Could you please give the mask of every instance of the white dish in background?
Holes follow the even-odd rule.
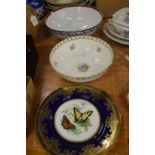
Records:
[[[112,49],[109,44],[102,40],[98,38],[90,36],[77,36],[69,38],[68,38],[62,41],[55,46],[52,50],[49,57],[50,61],[51,64],[55,71],[62,77],[68,80],[75,82],[86,82],[94,80],[101,76],[113,62],[113,53]]]
[[[106,36],[112,40],[118,43],[126,45],[129,45],[129,41],[124,39],[119,38],[112,34],[108,29],[108,24],[107,22],[104,26],[103,31]]]
[[[128,40],[129,40],[129,38],[121,35],[116,31],[112,24],[108,23],[107,22],[107,27],[109,32],[115,36],[121,39]]]
[[[68,7],[62,8],[50,13],[45,20],[45,23],[46,25],[53,33],[54,34],[60,38],[65,38],[78,35],[90,35],[96,31],[103,18],[102,13],[99,11],[91,7],[85,6],[72,6]]]
[[[121,25],[122,26],[129,27],[129,8],[127,7],[125,8],[123,8],[119,10],[114,13],[112,18],[116,23]]]
[[[121,9],[120,9],[113,14],[111,21],[115,29],[120,35],[125,37],[129,37],[129,8],[123,8]]]
[[[116,32],[120,34],[120,36],[129,38],[129,27],[127,27],[117,24],[112,18],[112,24]]]

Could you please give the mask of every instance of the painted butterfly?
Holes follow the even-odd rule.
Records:
[[[79,123],[83,122],[82,123],[86,122],[89,116],[92,116],[90,115],[94,112],[93,111],[89,111],[82,113],[76,108],[74,106],[73,110],[74,112],[74,116],[75,122],[81,122]]]
[[[69,119],[68,119],[66,115],[63,115],[63,119],[61,125],[62,125],[64,129],[75,129],[76,128],[74,124],[71,123]]]

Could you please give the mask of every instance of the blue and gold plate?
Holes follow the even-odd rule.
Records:
[[[75,86],[70,86],[59,89],[49,95],[43,102],[39,107],[36,116],[36,130],[38,137],[40,141],[49,153],[53,154],[64,155],[88,155],[97,154],[102,151],[105,153],[109,150],[116,141],[117,140],[120,126],[120,119],[119,114],[113,102],[107,94],[102,91],[90,86],[86,85],[73,85]]]

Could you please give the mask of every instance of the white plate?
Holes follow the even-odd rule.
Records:
[[[124,39],[119,38],[113,35],[108,29],[108,25],[107,22],[104,26],[104,27],[103,31],[106,36],[112,40],[121,44],[128,45],[129,45],[129,41]]]
[[[68,38],[62,41],[55,46],[52,50],[50,54],[50,62],[55,71],[59,73],[59,75],[68,80],[76,82],[87,82],[96,79],[102,75],[108,67],[112,64],[113,58],[113,53],[112,49],[109,44],[108,44],[104,41],[98,38],[90,36],[76,36],[74,37]]]
[[[114,28],[112,24],[108,23],[105,24],[107,24],[107,28],[110,33],[117,37],[121,39],[128,40],[130,39],[121,35],[117,32],[116,31]]]

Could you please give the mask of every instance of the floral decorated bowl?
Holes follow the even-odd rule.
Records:
[[[51,154],[62,155],[95,155],[101,152],[105,154],[109,151],[116,142],[118,138],[120,127],[120,116],[114,103],[108,95],[104,92],[93,87],[86,85],[76,85],[74,86],[68,86],[57,90],[49,95],[42,103],[39,107],[36,116],[35,124],[37,135],[40,141],[43,145],[46,150]]]
[[[90,36],[76,36],[74,37],[68,38],[58,43],[52,50],[49,57],[50,61],[51,64],[54,70],[62,77],[68,80],[75,82],[86,82],[94,80],[100,77],[109,67],[112,64],[113,60],[113,53],[112,49],[109,44],[102,40],[98,38]]]
[[[50,13],[45,20],[45,23],[47,27],[51,30],[53,34],[60,38],[65,38],[78,35],[90,35],[94,33],[97,29],[102,20],[103,17],[100,11],[99,11],[94,8],[86,6],[71,6],[67,7],[61,8],[55,11]]]
[[[114,13],[112,19],[112,23],[115,29],[121,36],[125,37],[129,37],[129,8],[123,8],[119,10]]]
[[[117,11],[113,14],[113,17],[112,17],[115,22],[116,23],[122,26],[129,27],[129,8],[127,7],[128,8],[123,8]]]

